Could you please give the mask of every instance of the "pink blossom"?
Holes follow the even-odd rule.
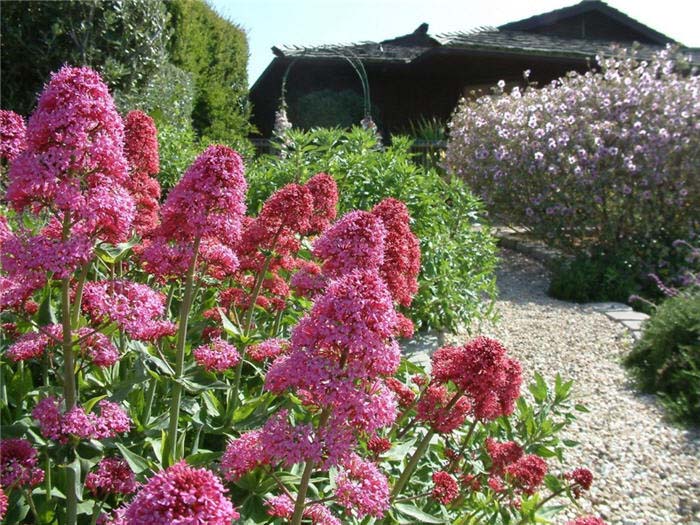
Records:
[[[96,72],[87,67],[75,68],[66,66],[54,74],[39,98],[37,109],[30,118],[27,127],[27,149],[12,162],[8,177],[7,199],[15,209],[22,210],[31,205],[35,214],[47,207],[65,213],[70,212],[75,229],[90,237],[99,236],[113,243],[125,240],[134,211],[134,202],[123,187],[127,177],[127,165],[122,146],[124,137],[123,124],[106,86]]]
[[[41,483],[44,478],[44,471],[38,467],[39,460],[37,451],[32,446],[30,442],[24,439],[4,439],[0,441],[0,485],[3,487],[11,487],[14,485],[24,488],[31,488]]]
[[[165,298],[164,294],[156,292],[146,285],[122,280],[113,281],[98,281],[85,283],[83,294],[83,310],[93,322],[98,324],[106,321],[114,322],[132,338],[139,340],[153,340],[174,333],[176,328],[174,324],[161,318],[165,313]]]
[[[362,211],[354,211],[345,215],[337,222],[325,230],[322,236],[315,240],[313,247],[313,255],[323,260],[323,273],[331,278],[338,278],[354,270],[361,269],[365,270],[378,269],[382,266],[384,260],[385,242],[387,232],[381,220],[371,213]]]
[[[313,425],[309,424],[299,424],[293,425],[288,421],[288,410],[281,410],[267,421],[262,430],[260,436],[261,443],[266,455],[288,468],[298,463],[309,461],[318,461],[321,457],[321,445],[315,437]]]
[[[103,399],[97,405],[100,410],[100,414],[88,413],[80,406],[76,406],[64,413],[61,410],[61,401],[54,397],[50,396],[38,402],[31,415],[38,421],[41,432],[44,437],[63,443],[68,443],[71,438],[84,439],[102,439],[111,438],[129,431],[131,427],[131,421],[126,412],[115,403]]]
[[[0,487],[0,520],[3,520],[7,511],[9,503],[8,499],[1,485]]]
[[[197,363],[208,371],[219,372],[223,372],[236,366],[240,361],[240,355],[235,347],[218,337],[205,345],[199,346],[193,350],[193,355]]]
[[[26,126],[23,118],[18,114],[9,110],[0,110],[0,160],[13,161],[26,147]]]
[[[24,334],[7,349],[6,354],[8,358],[14,362],[40,358],[43,357],[45,351],[51,343],[50,337],[44,333],[38,332],[29,332]]]
[[[185,461],[181,461],[149,479],[136,495],[125,511],[126,520],[129,525],[154,525],[189,524],[230,525],[232,521],[239,518],[238,513],[226,496],[227,490],[223,487],[219,478],[207,469],[190,467]]]
[[[260,362],[268,359],[275,358],[287,352],[289,348],[289,342],[282,339],[276,338],[272,338],[251,346],[247,349],[247,354],[252,360]]]
[[[96,498],[103,498],[109,494],[127,495],[136,491],[137,487],[134,474],[125,460],[121,458],[108,458],[101,459],[95,471],[88,473],[85,480],[85,486]]]
[[[362,460],[359,456],[352,454],[341,466],[336,481],[335,497],[338,504],[353,512],[359,517],[370,516],[381,517],[389,507],[389,486],[386,478],[374,463]]]
[[[300,261],[298,271],[292,277],[290,284],[297,295],[313,299],[324,290],[328,283],[328,279],[323,275],[320,267],[315,263],[308,261]]]
[[[225,478],[230,481],[236,481],[249,472],[261,465],[269,463],[270,459],[262,444],[260,430],[253,430],[245,433],[228,444],[221,460],[221,468]]]

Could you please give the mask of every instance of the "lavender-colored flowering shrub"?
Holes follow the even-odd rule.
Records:
[[[494,215],[505,222],[525,226],[537,236],[560,248],[580,250],[593,247],[611,249],[626,247],[645,261],[654,247],[664,246],[697,230],[700,219],[700,78],[683,66],[670,47],[647,61],[626,50],[611,58],[598,58],[599,70],[581,74],[573,73],[542,88],[514,89],[508,94],[502,90],[473,102],[462,100],[451,121],[446,166],[449,171],[462,177],[481,195]]]

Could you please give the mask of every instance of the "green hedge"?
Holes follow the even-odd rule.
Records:
[[[682,292],[677,296],[666,299],[656,310],[645,324],[642,336],[626,359],[626,363],[633,371],[642,389],[647,392],[659,394],[672,415],[678,420],[700,424],[700,289],[693,287]]]
[[[123,0],[7,1],[3,0],[0,19],[1,44],[0,48],[2,107],[27,116],[34,107],[37,94],[52,72],[57,70],[65,63],[73,65],[88,65],[99,71],[113,92],[123,94],[137,92],[145,86],[153,74],[167,61],[168,15],[162,0]]]
[[[378,149],[373,135],[358,128],[348,132],[332,129],[289,133],[294,144],[284,159],[270,155],[260,157],[250,165],[246,176],[249,182],[249,205],[253,213],[257,212],[266,198],[281,185],[295,181],[305,181],[318,172],[330,173],[338,183],[340,196],[339,215],[354,209],[368,209],[386,197],[394,197],[406,202],[413,220],[412,229],[421,240],[422,262],[419,292],[411,308],[411,316],[420,329],[437,328],[454,330],[463,324],[467,325],[488,313],[495,293],[495,242],[484,222],[482,204],[459,179],[444,179],[437,171],[425,169],[411,161],[410,140],[394,136],[392,145],[384,150]]]
[[[247,71],[248,47],[246,35],[242,29],[219,15],[206,3],[200,0],[171,0],[165,4],[170,12],[173,31],[170,43],[171,62],[192,75],[196,87],[194,104],[193,123],[198,134],[214,141],[229,143],[248,134],[249,126],[248,122],[250,111],[248,100]]]

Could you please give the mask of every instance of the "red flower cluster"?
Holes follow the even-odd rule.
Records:
[[[159,183],[154,177],[160,171],[159,162],[157,132],[153,118],[140,111],[130,111],[125,120],[125,137],[124,150],[130,170],[130,175],[125,185],[131,194],[136,204],[136,212],[133,223],[134,230],[142,236],[151,232],[158,224],[159,202],[161,191]]]
[[[583,468],[575,468],[572,472],[565,474],[564,477],[572,482],[572,492],[575,498],[579,498],[583,490],[589,490],[593,482],[593,474],[589,469]]]
[[[371,213],[381,220],[386,230],[384,257],[380,269],[380,274],[385,281],[395,301],[402,306],[408,307],[411,303],[418,290],[418,283],[417,278],[420,271],[420,250],[419,241],[410,228],[410,217],[406,205],[401,201],[391,198],[387,198],[375,206]]]
[[[416,393],[403,383],[397,379],[392,377],[385,378],[386,385],[393,391],[397,398],[400,407],[406,408],[412,405],[416,397]]]
[[[530,454],[522,457],[505,468],[505,473],[514,486],[522,490],[525,494],[532,495],[542,483],[547,471],[547,465],[544,459],[534,454]]]
[[[502,475],[507,466],[519,460],[523,455],[523,450],[518,444],[512,441],[502,442],[498,442],[489,436],[486,440],[486,448],[491,460],[491,464],[490,471],[497,475]]]
[[[389,439],[376,436],[372,436],[367,442],[367,446],[368,450],[374,454],[375,456],[379,456],[384,453],[390,450],[393,445]]]
[[[507,357],[505,348],[496,340],[485,337],[478,337],[460,347],[449,346],[438,349],[432,357],[432,380],[440,384],[451,382],[468,395],[473,402],[474,417],[483,420],[492,420],[503,415],[510,415],[515,407],[515,402],[519,396],[522,377],[521,365],[515,360]]]
[[[309,220],[309,229],[308,233],[313,234],[323,232],[336,217],[337,213],[338,193],[337,185],[335,181],[330,175],[323,173],[318,173],[307,181],[306,185],[312,197],[313,205],[313,212]]]
[[[422,394],[416,406],[417,415],[417,419],[430,425],[433,430],[439,433],[446,434],[451,432],[460,427],[465,421],[470,412],[472,406],[470,400],[463,396],[459,397],[450,408],[450,403],[455,397],[461,395],[449,392],[445,385],[431,385]]]
[[[433,498],[445,505],[448,504],[458,497],[459,493],[459,487],[457,481],[448,473],[444,471],[433,472],[432,479],[434,486],[431,495]]]

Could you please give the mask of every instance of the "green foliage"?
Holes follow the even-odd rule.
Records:
[[[611,253],[598,250],[590,254],[586,253],[580,254],[571,259],[563,259],[557,262],[553,268],[548,293],[557,299],[576,302],[609,301],[626,302],[631,294],[637,290],[636,278],[639,273],[639,263],[634,257],[617,252]]]
[[[192,116],[194,105],[194,84],[190,74],[169,63],[162,66],[149,80],[140,92],[136,93],[124,94],[119,93],[115,95],[115,101],[123,114],[136,109],[146,112],[153,118],[157,127],[176,126],[184,131],[184,128],[192,128]]]
[[[419,290],[411,309],[411,316],[420,328],[440,328],[454,330],[462,323],[468,325],[488,312],[495,290],[494,268],[495,264],[495,244],[487,226],[482,223],[483,209],[480,202],[469,191],[463,182],[455,178],[445,179],[438,172],[418,166],[411,159],[409,139],[395,137],[391,146],[383,150],[378,148],[374,135],[355,127],[351,132],[323,129],[308,133],[290,132],[293,145],[285,159],[269,155],[259,158],[250,167],[247,174],[250,186],[248,194],[250,210],[255,211],[276,188],[293,181],[305,181],[318,172],[327,172],[335,178],[340,192],[339,215],[354,209],[368,209],[386,197],[394,197],[406,202],[413,220],[412,228],[421,241],[422,265]]]
[[[172,62],[192,75],[196,88],[194,103],[193,122],[196,132],[210,140],[230,143],[247,134],[249,129],[248,118],[250,113],[247,96],[247,70],[248,48],[246,36],[242,29],[220,16],[202,0],[173,0],[166,4],[171,16],[173,31],[170,50]]]
[[[626,359],[626,363],[632,370],[642,389],[647,392],[659,394],[663,402],[673,417],[682,421],[698,423],[700,419],[700,289],[694,287],[681,292],[678,296],[669,298],[659,305],[645,325],[642,336]]]
[[[346,90],[338,92],[331,90],[321,90],[309,93],[291,103],[289,108],[290,118],[294,125],[305,130],[321,127],[331,127],[348,128],[359,124],[364,115],[364,101],[362,96],[351,90]]]
[[[65,63],[73,65],[88,65],[98,70],[112,90],[127,94],[138,92],[167,60],[167,13],[162,0],[102,0],[38,1],[28,2],[11,0],[2,2],[2,15],[0,19],[2,38],[1,48],[2,88],[3,107],[27,115],[35,105],[35,96],[51,73]]]

